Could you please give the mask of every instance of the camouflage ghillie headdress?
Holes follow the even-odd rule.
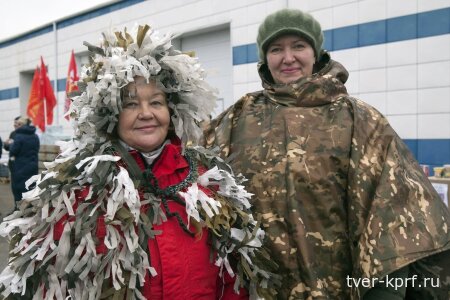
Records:
[[[73,102],[69,113],[73,120],[76,138],[86,145],[105,142],[109,134],[114,132],[122,106],[121,91],[128,84],[134,81],[134,76],[142,76],[148,80],[155,80],[159,88],[168,94],[168,103],[173,112],[171,120],[175,128],[175,134],[181,139],[184,146],[190,144],[197,145],[202,132],[198,123],[208,118],[216,104],[215,90],[204,80],[205,74],[197,59],[174,49],[171,42],[173,35],[167,35],[160,37],[147,26],[135,26],[129,33],[126,29],[116,32],[104,32],[100,48],[84,42],[92,54],[92,62],[83,68],[78,84],[79,90],[78,96],[72,98]]]

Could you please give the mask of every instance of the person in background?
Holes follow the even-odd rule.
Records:
[[[13,127],[14,125],[14,130],[11,132],[10,133],[8,140],[5,141],[3,146],[5,150],[9,151],[9,147],[12,142],[13,142],[16,131],[16,130],[19,126],[18,120],[22,117],[21,116],[17,116],[14,120]]]
[[[197,60],[174,49],[169,35],[160,37],[145,24],[128,31],[104,32],[101,48],[86,43],[93,59],[82,74],[78,86],[81,94],[73,97],[70,112],[75,133],[72,141],[61,144],[61,153],[36,180],[36,188],[25,195],[21,208],[0,225],[0,234],[12,238],[9,264],[1,274],[0,291],[2,296],[23,299],[144,299],[230,300],[269,295],[275,279],[269,269],[274,266],[262,245],[264,235],[250,209],[249,195],[242,187],[243,178],[236,176],[226,164],[211,152],[197,146],[202,134],[199,124],[214,109],[216,97],[204,79],[204,73]]]
[[[323,34],[320,23],[310,14],[295,9],[283,9],[266,17],[259,28],[257,40],[260,60],[258,70],[264,90],[247,94],[214,120],[205,133],[207,147],[220,146],[222,157],[228,159],[235,172],[241,172],[248,180],[244,185],[254,196],[251,201],[256,212],[263,215],[262,224],[267,233],[269,250],[273,259],[280,267],[282,285],[278,290],[280,299],[449,299],[450,245],[450,214],[405,144],[389,124],[386,118],[372,107],[348,94],[345,85],[349,73],[342,65],[330,58],[330,54],[323,50]],[[386,284],[390,278],[404,283],[397,286]],[[434,280],[435,285],[424,285],[424,279]]]
[[[11,132],[10,133],[9,137],[3,144],[3,148],[7,151],[9,151],[10,144],[13,142],[16,131],[16,130],[19,126],[18,120],[22,117],[20,116],[16,116],[18,117],[14,118],[14,124],[13,122],[14,130]],[[8,160],[8,167],[10,171],[10,174],[12,171],[12,167],[11,162],[12,161]]]
[[[27,191],[25,182],[34,175],[38,174],[38,157],[40,145],[39,139],[35,132],[36,132],[36,128],[33,126],[28,118],[21,117],[14,122],[16,128],[13,135],[13,139],[8,140],[9,155],[9,159],[11,166],[11,185],[16,207],[17,207],[17,202],[22,199],[22,194]]]

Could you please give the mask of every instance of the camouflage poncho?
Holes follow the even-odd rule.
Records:
[[[344,84],[349,74],[339,63],[332,61],[326,53],[321,62],[324,66],[318,73],[288,85],[271,85],[266,65],[258,66],[265,90],[245,96],[211,123],[206,136],[208,146],[218,145],[222,150],[222,156],[230,159],[235,171],[240,172],[249,180],[246,184],[249,191],[255,194],[252,199],[254,207],[263,217],[263,223],[269,239],[268,245],[283,277],[283,285],[279,292],[278,299],[360,299],[370,287],[357,287],[351,279],[381,278],[409,264],[409,276],[439,278],[441,288],[407,290],[423,300],[433,296],[439,299],[448,299],[450,251],[450,214],[406,146],[381,114],[365,103],[348,95]]]

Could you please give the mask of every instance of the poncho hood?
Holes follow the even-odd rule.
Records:
[[[344,85],[348,78],[348,72],[342,64],[331,59],[327,52],[323,52],[320,60],[314,67],[316,71],[313,75],[301,78],[289,84],[278,84],[274,82],[269,70],[267,64],[261,62],[258,66],[258,72],[261,79],[264,90],[264,95],[273,102],[284,106],[313,107],[331,103],[337,97],[347,93],[346,89]]]

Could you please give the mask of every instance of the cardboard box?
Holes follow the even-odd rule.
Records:
[[[60,150],[59,146],[53,145],[41,145],[39,151],[39,160],[38,164],[39,172],[41,172],[45,169],[44,162],[50,162],[54,160],[57,156],[59,154]]]

